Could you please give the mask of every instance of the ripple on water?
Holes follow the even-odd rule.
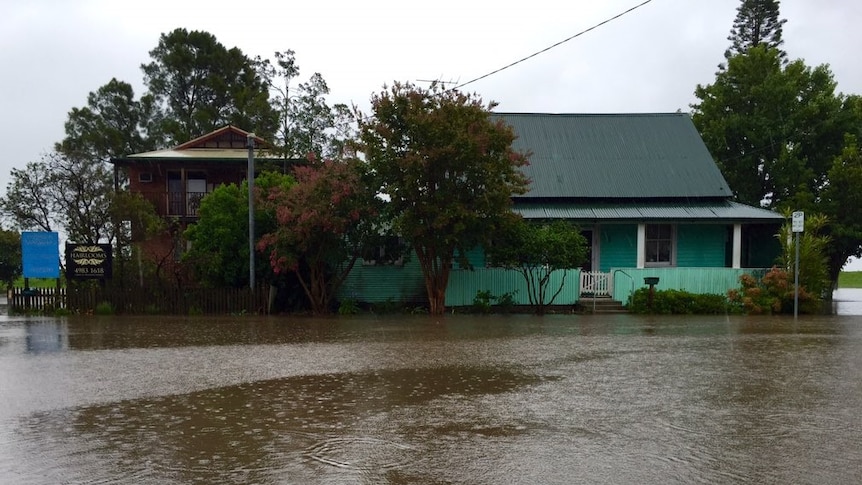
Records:
[[[370,437],[356,436],[340,436],[328,438],[306,449],[306,456],[311,459],[340,469],[357,470],[385,470],[395,468],[403,468],[413,461],[415,450],[412,446],[388,440]]]

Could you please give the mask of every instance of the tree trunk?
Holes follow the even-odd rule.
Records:
[[[441,315],[445,313],[445,295],[452,261],[452,257],[444,258],[437,258],[432,251],[417,249],[416,253],[423,271],[423,278],[425,283],[429,304],[429,313],[432,315]]]

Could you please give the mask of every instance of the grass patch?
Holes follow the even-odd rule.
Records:
[[[57,280],[52,278],[29,278],[30,288],[55,288],[57,284]],[[24,277],[19,277],[14,281],[13,286],[19,288],[24,288]],[[65,286],[64,281],[61,286]]]
[[[94,310],[95,315],[114,315],[114,309],[110,302],[103,301],[98,304]]]
[[[848,272],[843,271],[839,274],[838,285],[839,288],[862,288],[862,271]]]

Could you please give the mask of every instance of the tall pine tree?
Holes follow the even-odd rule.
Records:
[[[786,58],[786,53],[779,48],[783,44],[782,33],[782,27],[786,19],[779,19],[779,0],[741,0],[741,4],[737,9],[737,15],[728,38],[732,45],[725,53],[725,57],[729,59],[737,54],[744,53],[753,47],[764,45],[769,48],[775,48],[780,50],[781,58]]]

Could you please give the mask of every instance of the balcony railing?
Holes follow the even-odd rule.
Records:
[[[197,218],[199,215],[200,201],[208,192],[143,192],[140,194],[154,205],[158,214],[164,216],[171,216]]]

